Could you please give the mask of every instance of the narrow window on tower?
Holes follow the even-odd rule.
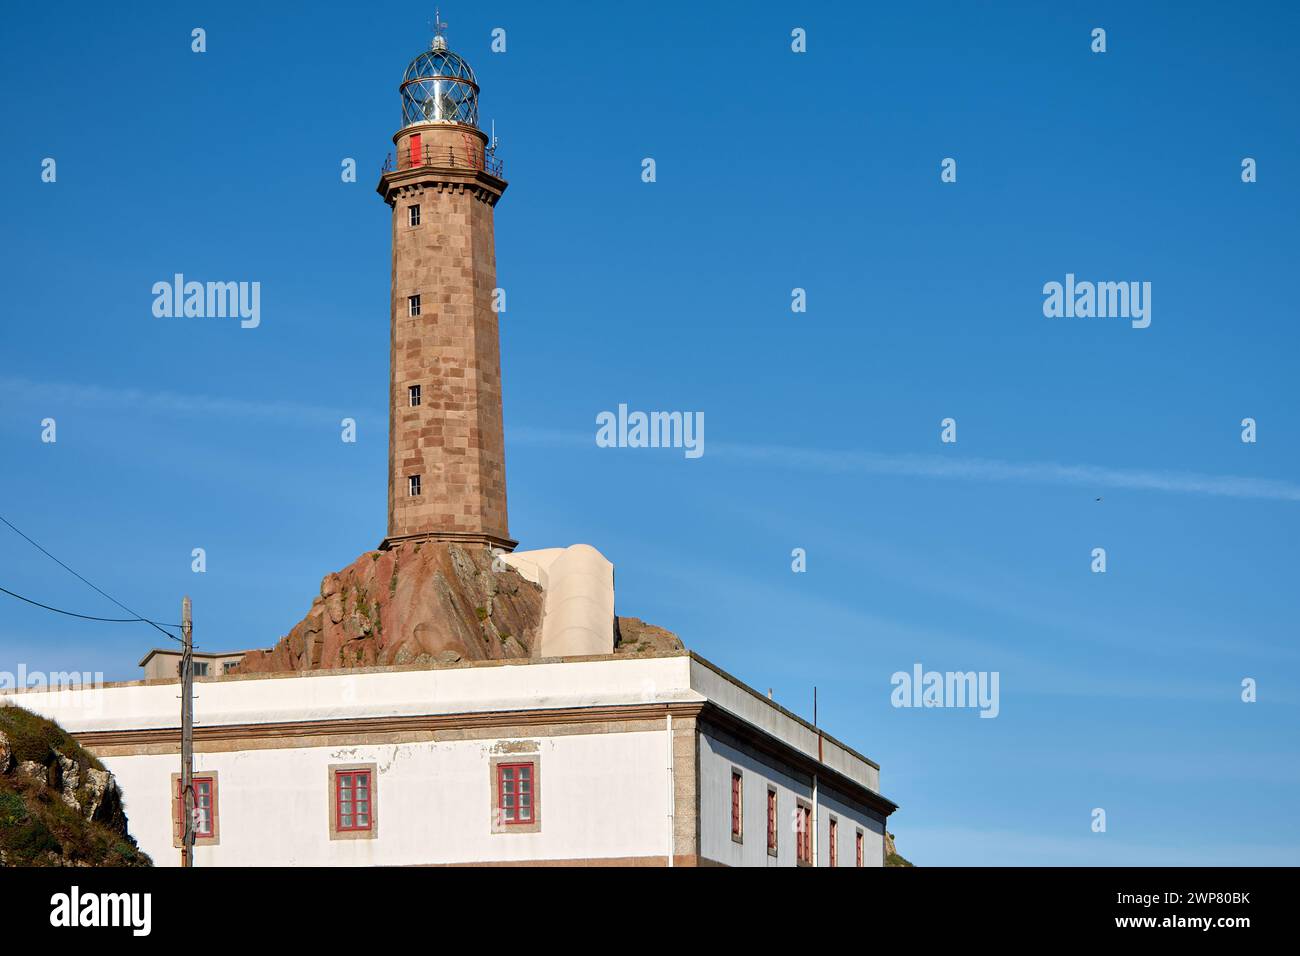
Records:
[[[413,204],[408,207],[408,217],[409,225],[413,227],[420,225],[420,204]]]
[[[421,478],[418,474],[408,477],[408,486],[409,496],[419,496],[421,493]]]
[[[421,313],[421,308],[420,295],[409,296],[408,300],[409,316],[419,316]]]
[[[408,388],[409,402],[409,407],[417,407],[421,405],[421,385],[415,385]]]

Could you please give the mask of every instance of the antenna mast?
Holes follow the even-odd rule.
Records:
[[[433,26],[434,36],[431,43],[431,49],[436,50],[441,50],[446,49],[446,41],[444,33],[448,25],[441,20],[439,10],[435,7],[435,16]]]

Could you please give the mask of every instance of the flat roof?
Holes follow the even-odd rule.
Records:
[[[687,658],[739,693],[735,701],[753,717],[763,712],[778,714],[806,733],[819,738],[879,773],[879,764],[808,720],[793,712],[690,649],[637,654],[618,654],[541,658],[517,658],[448,662],[425,662],[413,664],[250,673],[237,673],[195,678],[196,682],[226,684],[283,679],[304,680],[343,678],[354,675],[373,675],[488,668],[506,668],[535,665],[651,662],[656,659]],[[102,689],[136,687],[140,688],[179,683],[179,675],[157,678],[103,683]],[[234,651],[223,653],[194,653],[195,657],[216,658],[241,655],[247,651]],[[141,666],[154,654],[180,655],[173,649],[154,649],[141,661]],[[0,696],[30,692],[22,687],[3,692]]]

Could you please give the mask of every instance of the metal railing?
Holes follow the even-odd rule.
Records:
[[[393,152],[388,154],[382,166],[383,173],[427,166],[441,168],[482,170],[498,178],[504,178],[504,163],[489,150],[472,147],[464,147],[423,145],[418,153],[409,148],[398,151],[395,161]]]

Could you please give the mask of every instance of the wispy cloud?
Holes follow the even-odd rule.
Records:
[[[1002,483],[1049,484],[1080,486],[1092,489],[1118,489],[1167,492],[1250,499],[1300,501],[1300,483],[1242,476],[1116,468],[1096,465],[1007,460],[939,455],[903,455],[853,451],[838,451],[778,445],[708,443],[706,458],[726,458],[758,464],[831,474],[864,474]],[[594,444],[594,435],[533,429],[510,429],[509,437],[524,444],[571,447]]]
[[[821,451],[779,446],[712,445],[708,451],[728,456],[818,470],[981,481],[1062,484],[1100,488],[1114,488],[1295,501],[1300,501],[1300,483],[1238,476],[1112,468],[1103,466],[1033,462],[1015,462],[995,459]]]
[[[905,455],[760,444],[709,443],[708,456],[830,474],[865,474],[1003,483],[1061,484],[1098,489],[1127,489],[1253,499],[1300,501],[1300,483],[1242,476],[1116,468],[1103,466],[932,455]],[[277,400],[259,400],[131,388],[40,382],[0,375],[0,395],[7,401],[67,402],[82,405],[119,407],[166,414],[193,414],[278,421],[295,425],[339,420],[346,413],[329,407]],[[521,444],[548,447],[595,447],[594,434],[521,427],[508,429],[507,439]]]
[[[161,414],[198,415],[275,421],[288,424],[318,424],[324,421],[338,422],[347,413],[322,406],[276,400],[263,400],[191,394],[162,390],[148,390],[129,387],[109,387],[79,383],[74,385],[62,383],[32,381],[18,377],[0,376],[0,397],[6,402],[36,402],[52,407],[58,404],[127,409]]]

